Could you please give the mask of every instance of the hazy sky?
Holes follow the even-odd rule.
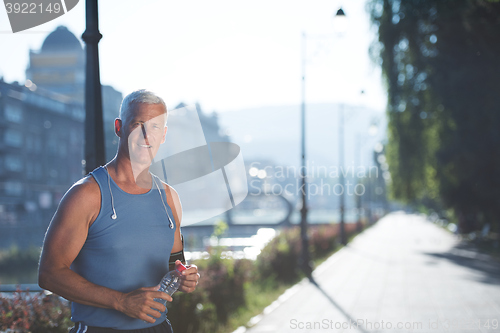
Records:
[[[100,0],[99,5],[100,30],[104,37],[99,44],[102,83],[111,85],[125,94],[135,89],[146,88],[156,91],[172,106],[182,101],[186,103],[200,102],[205,111],[226,111],[276,105],[298,105],[301,101],[301,35],[303,30],[310,36],[307,41],[307,56],[306,89],[307,103],[344,103],[368,106],[378,110],[385,110],[386,94],[383,88],[379,69],[369,58],[368,49],[375,36],[365,9],[365,0],[333,1],[320,0],[306,1],[274,0],[245,2],[231,0],[193,1],[115,0]],[[12,34],[4,6],[0,7],[0,74],[8,82],[16,80],[24,83],[29,49],[39,50],[46,35],[60,25],[65,25],[79,37],[85,29],[85,1],[81,0],[74,9],[61,17],[23,33]],[[333,16],[341,5],[348,18],[347,31],[342,35],[335,34]],[[361,96],[360,90],[367,92]]]

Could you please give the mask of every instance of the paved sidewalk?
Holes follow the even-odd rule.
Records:
[[[375,225],[357,237],[346,247],[332,256],[313,273],[315,283],[305,280],[290,290],[276,302],[265,310],[264,314],[254,319],[257,324],[246,331],[247,333],[282,332],[483,332],[500,332],[500,263],[474,251],[457,247],[458,243],[454,236],[419,216],[394,213],[383,218]]]

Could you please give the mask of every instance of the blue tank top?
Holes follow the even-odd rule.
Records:
[[[172,230],[157,187],[154,183],[151,190],[147,193],[135,195],[127,193],[117,186],[110,176],[108,185],[108,173],[102,166],[90,173],[99,185],[101,196],[101,205],[99,215],[89,228],[87,238],[79,254],[71,265],[71,269],[92,283],[112,289],[127,293],[139,288],[156,286],[167,272],[169,267],[168,262],[173,245],[176,226],[172,211],[167,203],[165,190],[158,178],[154,178],[160,189],[164,202],[173,224]],[[116,310],[95,307],[72,302],[72,322],[82,322],[89,326],[107,327],[117,329],[140,329],[157,325],[166,320],[166,312],[152,324],[130,317]],[[117,219],[112,219],[113,212],[109,187],[111,187]]]

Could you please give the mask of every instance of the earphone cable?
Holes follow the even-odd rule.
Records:
[[[105,170],[106,169],[108,181],[108,185],[111,196],[111,202],[112,206],[113,214],[111,217],[113,220],[117,218],[117,216],[114,205],[114,198],[111,190],[110,181],[110,176],[109,172],[107,168],[107,166],[104,166]]]
[[[161,199],[163,205],[169,221],[169,226],[172,230],[174,227],[174,226],[167,209],[162,195],[159,187],[155,177],[156,176],[152,175],[153,176],[153,180],[156,186]]]

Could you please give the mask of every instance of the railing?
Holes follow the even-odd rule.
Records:
[[[36,284],[0,284],[0,292],[15,292],[19,290],[23,291],[23,292],[27,291],[32,292],[40,292],[45,290],[41,288]]]

